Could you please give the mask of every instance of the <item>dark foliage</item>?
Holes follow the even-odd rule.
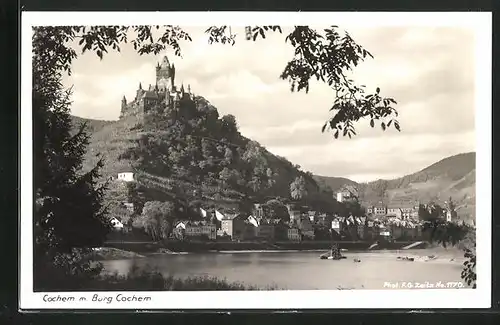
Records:
[[[55,275],[48,269],[57,266],[61,273],[69,276],[92,272],[92,267],[85,263],[79,263],[82,251],[90,247],[101,245],[110,227],[105,216],[106,210],[102,205],[105,186],[97,184],[102,161],[85,174],[81,170],[83,157],[89,140],[83,126],[73,135],[70,111],[70,91],[64,89],[61,83],[63,71],[69,71],[71,60],[76,57],[75,52],[64,45],[71,37],[71,28],[61,28],[46,27],[35,29],[33,35],[33,108],[35,160],[34,183],[36,202],[34,217],[34,281],[35,287],[42,286],[47,278]]]

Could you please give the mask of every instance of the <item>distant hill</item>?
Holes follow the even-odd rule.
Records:
[[[72,116],[72,119],[73,125],[80,125],[84,123],[86,123],[86,128],[88,132],[93,133],[94,133],[100,130],[107,125],[111,125],[114,121],[97,120],[93,119],[88,119],[75,116]]]
[[[357,186],[361,200],[365,206],[382,201],[387,204],[414,203],[418,202],[427,203],[431,201],[442,204],[451,197],[454,202],[458,205],[457,212],[461,218],[466,219],[475,218],[475,151],[456,155],[443,159],[415,173],[392,180],[379,180],[371,182],[358,184],[351,180],[343,178],[314,176],[320,186],[329,186],[333,191],[337,191],[345,184]]]
[[[336,177],[324,176],[314,175],[313,177],[320,186],[329,188],[334,192],[339,190],[345,185],[349,185],[358,186],[358,183],[347,178],[340,177]]]

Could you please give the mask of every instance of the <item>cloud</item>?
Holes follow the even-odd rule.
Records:
[[[342,138],[334,140],[331,134],[321,132],[322,125],[330,117],[329,112],[335,94],[326,86],[313,81],[309,93],[291,93],[288,82],[279,78],[294,49],[283,41],[288,29],[284,29],[284,35],[270,33],[266,39],[253,42],[239,38],[235,46],[216,44],[209,45],[203,28],[186,28],[194,42],[182,44],[183,58],[168,55],[176,67],[176,83],[190,84],[194,93],[204,96],[223,114],[235,114],[242,134],[258,141],[272,151],[281,155],[311,171],[324,175],[353,177],[357,179],[404,175],[425,167],[448,155],[475,150],[474,69],[474,33],[470,30],[455,28],[405,27],[361,28],[354,26],[343,26],[354,39],[375,56],[355,68],[352,78],[372,93],[377,86],[381,87],[382,95],[397,99],[401,133],[391,129],[384,132],[378,127],[371,129],[367,120],[359,122],[356,126],[357,135],[354,139]],[[133,99],[139,82],[145,87],[155,81],[154,66],[161,56],[140,56],[129,46],[122,46],[122,52],[108,55],[101,61],[94,55],[82,54],[73,65],[75,75],[66,81],[75,85],[73,113],[84,117],[114,119],[119,115],[121,98]],[[241,36],[244,28],[235,28],[234,32]]]

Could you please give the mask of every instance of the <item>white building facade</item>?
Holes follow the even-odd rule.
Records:
[[[118,180],[126,182],[131,182],[135,180],[133,172],[120,172],[122,173],[118,173]]]

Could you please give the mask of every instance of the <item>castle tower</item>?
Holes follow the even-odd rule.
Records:
[[[160,89],[165,90],[167,89],[169,85],[169,81],[173,84],[173,83],[170,79],[174,78],[173,77],[172,71],[172,67],[170,64],[167,56],[164,56],[161,63],[156,66],[156,84],[159,88]]]

